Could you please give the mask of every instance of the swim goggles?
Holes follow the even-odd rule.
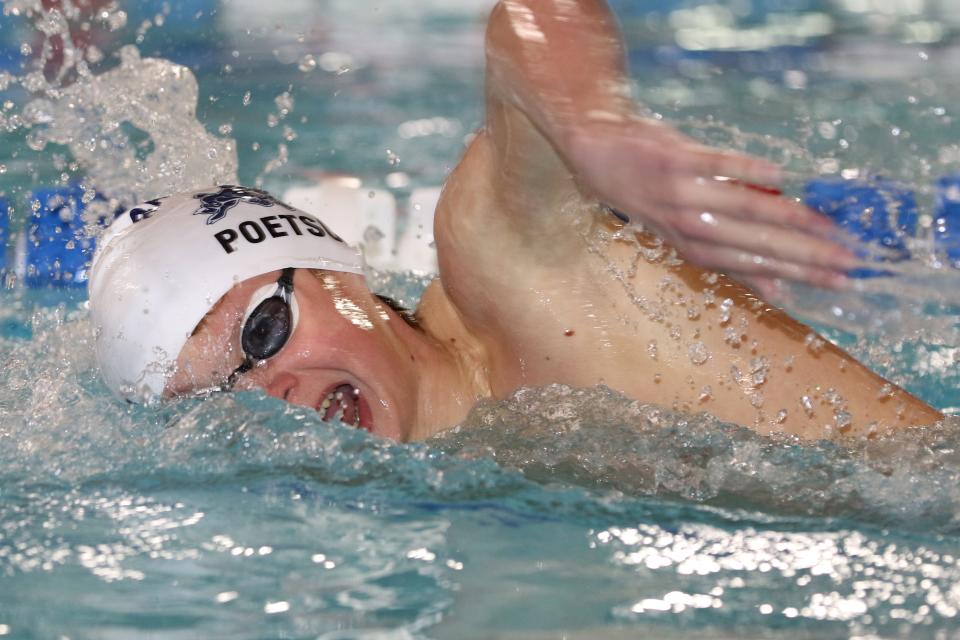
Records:
[[[276,355],[287,343],[293,331],[295,320],[293,308],[293,292],[294,268],[285,268],[277,282],[277,289],[274,294],[259,302],[247,315],[241,333],[241,347],[246,358],[230,375],[222,387],[223,390],[230,390],[235,384],[238,378],[258,364]]]

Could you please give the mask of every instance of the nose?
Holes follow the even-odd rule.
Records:
[[[262,388],[271,396],[297,404],[297,399],[296,394],[298,383],[297,377],[286,371],[273,372],[275,373],[267,372],[260,380],[256,380],[253,384]]]

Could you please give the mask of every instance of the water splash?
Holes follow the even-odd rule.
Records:
[[[127,14],[113,1],[82,6],[69,0],[50,6],[37,0],[4,0],[4,15],[27,17],[42,39],[42,50],[19,77],[4,78],[5,85],[16,80],[28,97],[4,112],[2,124],[8,132],[23,131],[27,147],[35,151],[45,151],[50,144],[65,146],[73,160],[54,161],[56,167],[70,166],[73,176],[63,172],[61,180],[81,178],[89,194],[91,220],[145,199],[211,184],[235,182],[238,162],[234,140],[211,135],[197,119],[199,89],[193,73],[187,68],[163,59],[141,58],[135,45],[123,46],[108,58],[91,42],[83,41],[81,36],[98,25],[114,31],[124,26]],[[94,202],[94,191],[107,198],[105,202]]]
[[[708,414],[689,414],[631,400],[606,388],[576,389],[556,385],[540,389],[521,389],[503,402],[482,401],[458,429],[438,437],[434,445],[457,455],[494,457],[501,466],[518,469],[537,482],[571,482],[596,489],[615,490],[631,495],[674,497],[713,504],[824,517],[841,516],[910,529],[960,532],[960,423],[953,421],[931,428],[911,428],[878,439],[807,443],[785,436],[761,436],[752,430],[720,422]]]
[[[233,141],[211,135],[197,119],[198,84],[189,69],[162,59],[141,59],[133,46],[122,48],[120,66],[110,71],[83,79],[63,90],[57,99],[41,98],[29,102],[23,110],[25,122],[32,127],[32,136],[39,148],[51,143],[66,145],[86,171],[86,181],[109,199],[119,204],[134,203],[143,199],[218,183],[236,182],[237,156]]]

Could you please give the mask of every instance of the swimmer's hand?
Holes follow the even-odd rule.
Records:
[[[832,238],[837,228],[825,216],[778,194],[781,171],[777,165],[755,157],[705,147],[657,120],[629,116],[618,121],[597,121],[575,125],[555,138],[567,164],[585,189],[603,202],[657,233],[689,260],[701,266],[725,272],[754,286],[762,295],[775,295],[780,278],[833,288],[842,288],[846,283],[845,273],[857,263],[853,253]]]
[[[692,262],[729,273],[770,295],[778,278],[831,287],[844,286],[844,273],[856,263],[852,252],[829,238],[837,230],[824,216],[763,188],[779,184],[780,168],[768,161],[705,147],[655,119],[640,117],[632,100],[625,65],[625,53],[615,18],[604,1],[501,0],[491,15],[487,33],[488,97],[487,129],[495,143],[509,188],[503,189],[518,212],[548,201],[573,173],[581,190],[654,230]]]

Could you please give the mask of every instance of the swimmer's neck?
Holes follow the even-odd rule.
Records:
[[[422,440],[462,422],[476,402],[491,395],[489,355],[482,338],[469,331],[459,313],[448,297],[438,277],[428,285],[417,308],[416,314],[421,331],[415,331],[414,342],[419,346],[412,351],[419,362],[421,371],[419,409],[421,418],[410,436],[410,440]],[[438,390],[442,390],[445,402],[436,402]]]

